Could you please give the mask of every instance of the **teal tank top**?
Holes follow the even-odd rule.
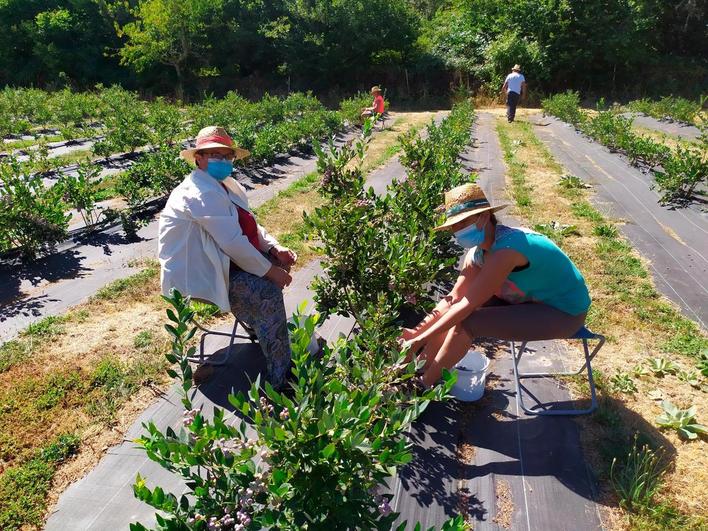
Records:
[[[587,311],[591,301],[585,281],[582,275],[570,259],[555,243],[545,236],[528,230],[497,225],[497,234],[491,250],[512,249],[524,255],[530,264],[524,269],[509,274],[508,278],[524,295],[525,299],[545,303],[571,315],[578,315]]]

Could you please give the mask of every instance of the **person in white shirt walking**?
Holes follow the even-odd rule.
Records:
[[[289,270],[297,258],[294,252],[282,246],[258,224],[248,204],[245,188],[232,177],[233,160],[245,158],[250,152],[237,147],[223,128],[213,126],[202,129],[197,135],[195,148],[182,150],[181,157],[197,166],[171,193],[159,220],[158,254],[161,267],[161,288],[164,295],[174,287],[185,295],[215,304],[223,311],[231,311],[254,330],[267,361],[267,378],[275,388],[283,388],[290,368],[291,352],[282,289],[292,281]]]
[[[513,122],[515,118],[516,108],[521,98],[526,96],[526,81],[524,75],[520,73],[521,69],[521,65],[517,64],[512,68],[512,72],[508,74],[503,85],[502,92],[506,96],[507,116],[508,122]]]

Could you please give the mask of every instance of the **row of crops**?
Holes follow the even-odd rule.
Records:
[[[184,419],[179,433],[171,429],[162,432],[152,423],[139,441],[151,459],[183,476],[190,492],[179,497],[158,487],[152,488],[139,476],[133,489],[137,497],[159,510],[158,522],[164,529],[305,529],[390,529],[399,515],[393,512],[390,475],[413,458],[406,433],[431,400],[442,400],[453,384],[453,376],[446,371],[442,382],[426,391],[413,385],[417,363],[407,362],[397,343],[396,317],[403,307],[422,309],[431,298],[432,284],[453,274],[457,252],[449,238],[432,230],[441,215],[433,208],[442,202],[443,192],[469,178],[460,171],[459,154],[469,142],[469,133],[474,114],[468,103],[456,107],[440,126],[429,125],[427,139],[403,138],[408,180],[392,184],[381,197],[367,186],[360,166],[372,124],[365,124],[363,138],[355,145],[320,152],[318,161],[324,205],[306,218],[308,226],[322,244],[326,275],[316,282],[318,308],[325,313],[353,314],[358,324],[354,339],[341,339],[320,357],[311,356],[307,348],[320,316],[296,315],[290,331],[293,351],[293,393],[279,393],[266,384],[263,392],[255,382],[247,396],[240,392],[229,397],[239,419],[217,407],[211,417],[191,403],[192,374],[188,360],[192,312],[187,301],[174,292],[169,301],[174,308],[168,312],[173,348],[167,360],[178,365],[183,391]],[[442,529],[464,529],[462,515],[443,524]],[[395,529],[414,529],[410,522]],[[133,531],[145,529],[141,524],[132,524]]]
[[[678,97],[667,96],[656,100],[645,98],[633,101],[628,104],[629,109],[655,118],[661,120],[673,122],[678,122],[689,125],[694,125],[700,121],[704,106],[708,100],[708,96],[703,96],[696,101]]]
[[[598,105],[597,113],[590,113],[580,108],[580,95],[576,92],[569,91],[549,97],[541,102],[545,113],[556,117],[574,126],[586,135],[613,150],[623,153],[633,165],[649,168],[654,175],[656,185],[661,193],[660,203],[683,203],[691,200],[697,191],[704,191],[708,181],[708,131],[704,131],[697,143],[679,143],[672,148],[647,136],[636,133],[632,126],[632,119],[622,115],[619,108],[604,109],[603,101]]]
[[[0,133],[17,135],[32,133],[38,136],[36,145],[23,145],[24,152],[12,151],[13,139],[5,139],[6,156],[0,159],[0,252],[15,250],[30,259],[49,250],[67,237],[72,210],[78,212],[85,224],[96,228],[119,219],[129,237],[136,233],[141,219],[139,214],[148,202],[168,194],[190,169],[178,156],[182,145],[204,126],[217,124],[225,127],[239,144],[252,152],[248,165],[272,163],[278,154],[311,149],[311,145],[359,119],[360,107],[370,104],[370,96],[362,94],[341,102],[339,111],[328,110],[312,94],[294,93],[285,98],[266,95],[259,101],[251,102],[231,91],[223,98],[208,97],[201,103],[184,107],[159,98],[150,102],[141,100],[136,94],[116,86],[85,93],[74,93],[67,90],[49,93],[34,89],[6,89],[0,93]],[[65,139],[92,138],[91,152],[70,167],[61,167],[63,159],[50,157],[46,134]],[[128,154],[132,162],[126,171],[109,177],[103,176],[102,158]],[[127,208],[119,211],[99,208],[99,201],[112,197],[124,198]]]

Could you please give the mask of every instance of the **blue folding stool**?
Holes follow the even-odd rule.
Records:
[[[592,373],[591,362],[605,342],[605,337],[599,334],[595,334],[584,326],[569,339],[582,340],[585,362],[577,371],[542,373],[520,373],[519,366],[522,356],[527,347],[528,341],[522,342],[517,350],[515,341],[511,341],[511,348],[514,364],[514,372],[516,384],[516,395],[517,403],[526,413],[534,415],[577,415],[588,414],[594,411],[597,407],[596,391]],[[521,379],[539,378],[557,376],[579,375],[586,368],[591,396],[591,403],[588,409],[550,409],[532,410],[527,408],[523,401]],[[591,352],[588,341],[599,341]],[[545,406],[549,404],[538,404]]]

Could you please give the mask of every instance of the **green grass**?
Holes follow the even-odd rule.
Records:
[[[64,332],[64,325],[70,316],[69,314],[62,316],[49,316],[29,325],[22,333],[21,335],[25,337],[46,338],[52,337],[60,334]]]
[[[508,173],[511,179],[512,187],[512,194],[515,201],[520,210],[524,213],[528,212],[532,204],[531,195],[532,189],[526,182],[525,176],[526,168],[525,163],[518,161],[515,156],[515,152],[517,148],[522,146],[522,144],[515,144],[510,137],[505,126],[500,122],[497,126],[497,131],[505,160],[508,166]]]
[[[20,140],[8,143],[0,144],[0,151],[8,151],[21,149],[25,149],[36,145],[39,143],[39,139],[34,139]],[[48,143],[62,141],[63,137],[60,135],[53,135],[51,136],[42,137],[42,140]]]
[[[31,355],[32,349],[29,341],[16,340],[12,340],[0,345],[0,373],[1,373],[18,364],[26,360]]]
[[[112,300],[117,298],[128,292],[135,292],[140,290],[153,280],[159,276],[160,270],[159,263],[155,260],[148,262],[146,267],[141,271],[128,277],[114,281],[100,289],[90,300]]]
[[[58,437],[52,442],[37,452],[36,456],[21,465],[11,467],[5,470],[0,479],[0,529],[9,530],[14,530],[32,526],[41,527],[47,506],[47,495],[51,486],[52,479],[59,464],[77,452],[79,445],[79,438],[72,434],[66,434]]]
[[[281,201],[286,198],[293,198],[300,194],[315,190],[319,181],[319,175],[316,171],[308,174],[292,183],[286,188],[280,191],[273,197],[258,207],[254,209],[254,213],[257,218],[261,218],[278,211]]]
[[[102,178],[96,183],[96,188],[97,192],[96,197],[96,201],[102,201],[120,196],[121,194],[115,189],[116,185],[120,178],[125,172],[114,174],[112,174]]]

